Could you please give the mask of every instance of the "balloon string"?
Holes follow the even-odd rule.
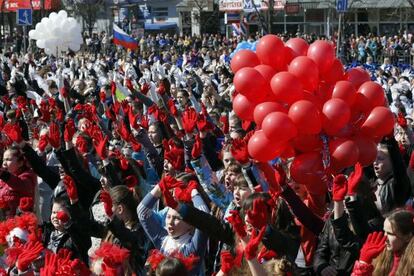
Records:
[[[327,135],[323,134],[321,134],[320,137],[323,143],[323,147],[321,152],[322,156],[322,161],[324,169],[324,175],[322,178],[323,183],[327,186],[327,187],[330,192],[332,188],[332,184],[331,177],[327,174],[329,173],[330,161],[329,141],[329,139]]]

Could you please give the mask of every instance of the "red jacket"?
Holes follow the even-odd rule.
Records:
[[[19,206],[20,198],[25,197],[34,197],[35,188],[37,183],[37,176],[31,170],[27,170],[16,176],[6,172],[1,176],[0,183],[0,200],[6,204],[4,210],[8,212],[11,216],[15,215],[17,207]]]

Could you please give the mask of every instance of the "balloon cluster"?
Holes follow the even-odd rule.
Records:
[[[243,42],[239,42],[234,50],[230,55],[230,58],[233,58],[236,53],[241,50],[250,50],[254,52],[256,51],[256,47],[257,41],[252,42],[246,41],[241,41]]]
[[[379,84],[371,81],[368,73],[363,68],[354,68],[345,73],[343,65],[335,56],[334,45],[327,41],[318,40],[311,44],[300,38],[293,38],[285,43],[276,35],[266,35],[258,41],[255,52],[246,49],[238,51],[231,61],[231,69],[235,73],[234,80],[236,95],[233,99],[233,109],[241,119],[256,122],[256,130],[248,143],[249,156],[259,161],[267,161],[279,157],[295,157],[291,166],[291,175],[294,180],[305,185],[315,193],[326,193],[326,185],[322,185],[327,171],[335,173],[358,162],[367,165],[376,159],[376,144],[394,129],[394,116],[386,105],[383,89]]]
[[[36,42],[37,47],[44,49],[47,54],[55,54],[69,49],[73,51],[78,51],[83,41],[81,33],[81,27],[77,21],[73,18],[68,16],[66,11],[62,10],[57,13],[53,12],[47,17],[42,18],[41,22],[37,23],[35,29],[29,31],[29,35],[30,39],[38,40]]]

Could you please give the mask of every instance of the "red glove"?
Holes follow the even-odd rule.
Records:
[[[66,191],[70,199],[70,200],[75,201],[78,199],[78,195],[76,186],[74,180],[69,175],[65,175],[63,179],[63,183],[65,186],[66,187]]]
[[[14,142],[19,143],[23,140],[21,132],[22,131],[20,127],[17,123],[11,124],[9,123],[5,125],[5,126],[3,129],[4,133]]]
[[[159,186],[163,195],[164,200],[166,205],[174,209],[178,206],[178,204],[172,195],[170,191],[171,189],[176,188],[182,185],[182,182],[176,180],[172,177],[168,175],[164,177],[163,177],[159,183]]]
[[[60,93],[63,98],[67,98],[69,93],[68,94],[68,89],[64,86],[60,89]]]
[[[73,137],[76,132],[76,128],[73,119],[68,119],[68,120],[65,126],[64,134],[64,138],[65,142],[71,142]]]
[[[88,153],[88,143],[85,138],[81,135],[78,135],[76,141],[76,147],[80,153],[84,154]]]
[[[19,208],[22,212],[31,212],[33,209],[33,198],[31,197],[22,197],[21,199],[20,197]]]
[[[266,226],[269,220],[270,215],[269,212],[269,207],[266,202],[263,198],[255,198],[253,202],[253,209],[251,210],[247,210],[247,218],[248,222],[254,226],[255,228],[260,229],[265,226]]]
[[[16,265],[19,271],[23,272],[27,270],[30,264],[39,257],[40,253],[44,250],[43,246],[41,242],[35,242],[29,241],[29,242],[25,244],[23,252],[18,257]]]
[[[163,83],[160,83],[160,84],[157,90],[157,93],[161,95],[164,95],[166,91],[165,87]]]
[[[110,195],[107,191],[102,190],[102,191],[100,195],[100,200],[104,205],[104,209],[106,214],[110,219],[113,215],[112,206],[112,199]]]
[[[333,196],[333,200],[336,201],[343,201],[345,196],[347,192],[347,181],[346,177],[342,174],[336,175],[333,181],[333,190],[332,188]]]
[[[198,134],[197,136],[196,134],[195,141],[195,142],[193,146],[191,154],[192,154],[193,159],[196,159],[200,157],[202,153],[202,149],[203,147],[201,139]]]
[[[108,155],[107,152],[107,148],[108,138],[106,135],[104,138],[101,136],[96,136],[96,139],[94,139],[94,146],[96,151],[98,155],[101,159],[102,160],[106,159]]]
[[[184,188],[180,187],[175,188],[174,192],[175,196],[176,199],[182,202],[191,203],[192,201],[192,199],[191,194],[192,190],[197,189],[198,184],[197,183],[196,181],[192,180]]]
[[[113,95],[117,94],[116,93],[116,88],[117,90],[116,84],[113,80],[110,85],[111,93]]]
[[[27,103],[26,98],[22,96],[18,96],[16,100],[16,102],[18,105],[18,109],[26,110],[27,108]]]
[[[42,276],[51,276],[56,275],[57,266],[57,255],[52,253],[53,252],[48,251],[46,254],[45,259],[45,263],[43,267],[42,267],[40,271]]]
[[[231,152],[234,158],[241,164],[245,164],[249,161],[249,157],[247,145],[247,142],[242,139],[238,138],[237,138],[233,140],[231,148]]]
[[[222,115],[219,120],[219,121],[221,124],[221,129],[224,134],[228,134],[229,132],[229,126],[228,119],[226,115]]]
[[[127,115],[128,115],[129,109],[130,111],[130,106],[128,101],[126,100],[124,100],[121,102],[121,106],[124,114]]]
[[[64,224],[66,224],[69,220],[70,218],[68,214],[64,211],[59,211],[56,216],[56,218],[62,222]]]
[[[134,89],[131,79],[127,78],[129,79],[126,79],[126,86],[132,93],[134,90]]]
[[[195,127],[197,123],[197,115],[196,111],[192,108],[186,108],[186,109],[183,113],[182,117],[182,121],[183,127],[186,133],[193,133]]]
[[[103,104],[106,100],[106,95],[105,91],[101,91],[99,94],[100,100]]]
[[[258,235],[256,235],[256,230],[253,230],[252,234],[248,243],[245,248],[245,255],[247,260],[251,260],[255,258],[257,258],[257,252],[259,244],[261,241],[264,235],[266,228],[267,227],[262,227]]]
[[[148,83],[144,83],[141,87],[140,90],[142,94],[147,95],[148,92],[150,88],[150,85]]]
[[[137,121],[138,121],[139,114],[134,115],[134,113],[132,109],[132,106],[129,107],[128,117],[130,125],[133,129],[138,129],[139,125]]]
[[[60,146],[60,134],[59,127],[56,123],[52,122],[49,127],[49,131],[48,138],[50,145],[54,148],[59,148]]]
[[[44,152],[44,151],[47,146],[49,142],[48,143],[48,138],[46,134],[42,135],[41,134],[38,144],[38,148],[40,152]]]
[[[155,104],[154,104],[149,107],[148,108],[148,114],[152,115],[155,117],[153,118],[158,118],[159,114],[159,109],[157,105]]]
[[[120,124],[118,124],[118,133],[121,137],[123,140],[128,142],[128,140],[130,136],[130,132],[127,127],[125,123],[123,122]]]
[[[350,175],[348,179],[348,195],[355,195],[357,192],[357,188],[362,178],[363,174],[363,168],[361,164],[359,163],[357,163],[354,168],[354,170]]]
[[[144,114],[141,118],[141,122],[140,123],[141,127],[147,130],[148,130],[149,126],[149,120],[147,116],[145,115]]]
[[[127,176],[124,180],[124,184],[129,188],[133,188],[138,185],[138,178],[134,175],[131,175]]]
[[[11,102],[10,98],[6,95],[2,97],[2,102],[5,104],[3,105],[10,106],[12,102]]]
[[[202,132],[203,132],[213,129],[212,124],[207,121],[206,116],[202,115],[199,115],[197,123],[197,127],[201,133]]]
[[[231,271],[235,264],[234,261],[235,261],[233,255],[228,251],[222,251],[220,255],[221,261],[221,271],[226,274],[227,274]]]
[[[371,264],[373,259],[377,257],[384,249],[386,245],[385,242],[387,238],[384,236],[383,232],[374,232],[369,234],[366,241],[360,251],[360,261],[364,262],[368,264]]]
[[[169,110],[174,117],[178,116],[178,110],[173,99],[174,98],[170,98],[167,103]]]
[[[142,146],[135,138],[135,137],[131,134],[129,138],[129,142],[134,152],[138,152],[141,151]]]
[[[230,214],[232,214],[225,219],[232,225],[233,229],[239,237],[244,238],[247,234],[245,229],[245,225],[240,216],[238,211],[236,210],[232,210],[231,209]]]

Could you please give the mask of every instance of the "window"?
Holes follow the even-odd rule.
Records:
[[[152,8],[152,13],[154,17],[168,17],[168,7],[154,7],[156,8]]]

